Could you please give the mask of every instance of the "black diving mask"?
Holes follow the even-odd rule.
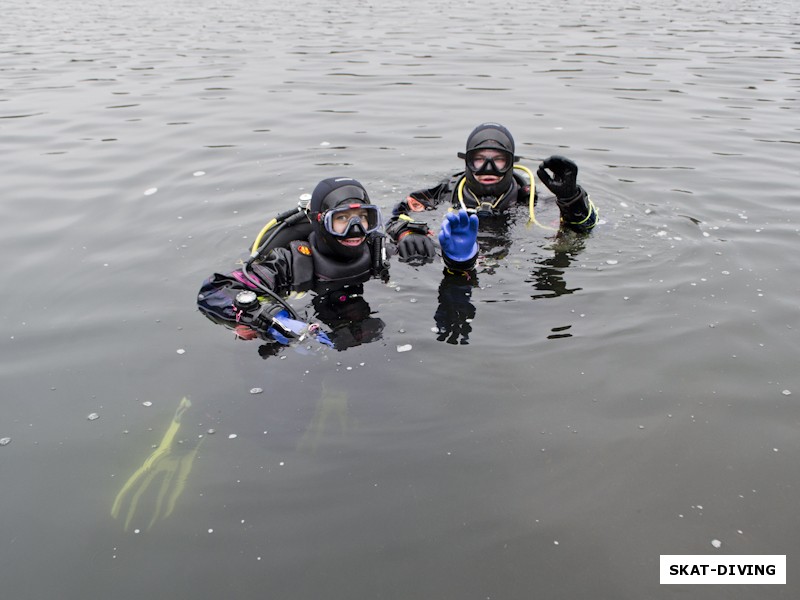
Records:
[[[492,157],[484,155],[485,149],[477,149],[460,156],[466,160],[466,165],[471,172],[475,175],[493,175],[498,177],[503,175],[513,168],[513,158],[506,152],[502,152],[497,156]]]

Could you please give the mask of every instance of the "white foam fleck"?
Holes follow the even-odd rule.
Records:
[[[410,351],[412,349],[412,345],[410,344],[406,344],[404,345],[398,345],[397,348],[397,352],[401,353]]]

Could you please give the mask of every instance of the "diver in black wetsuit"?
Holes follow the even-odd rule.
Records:
[[[453,343],[467,344],[475,309],[471,301],[472,289],[478,285],[476,264],[482,256],[503,257],[511,243],[507,231],[516,207],[527,204],[531,221],[535,222],[534,209],[536,190],[531,171],[517,163],[514,140],[508,129],[498,123],[483,123],[472,131],[467,140],[465,152],[457,154],[465,162],[465,170],[455,174],[434,187],[414,192],[394,207],[392,217],[386,228],[387,234],[396,245],[401,260],[417,263],[431,262],[436,255],[434,236],[426,222],[417,219],[420,213],[432,211],[444,203],[459,213],[448,213],[438,237],[445,269],[439,292],[439,307],[434,317],[439,333],[438,340]],[[598,213],[588,194],[577,182],[578,167],[574,162],[562,156],[550,156],[539,165],[537,175],[544,185],[555,195],[560,214],[560,234],[570,231],[581,235],[591,231],[598,221]],[[569,264],[569,260],[562,251],[558,262]],[[567,289],[560,279],[560,287]],[[542,279],[534,274],[536,282]]]
[[[240,339],[261,339],[267,342],[260,350],[262,357],[274,354],[292,339],[310,335],[327,344],[339,349],[380,338],[383,322],[372,316],[363,295],[363,283],[373,277],[386,278],[388,265],[385,259],[380,208],[370,202],[367,192],[359,182],[350,178],[331,178],[321,181],[315,188],[308,206],[284,213],[266,227],[253,246],[252,254],[242,267],[226,275],[215,273],[203,282],[197,298],[198,307],[209,319],[233,329]],[[305,323],[282,298],[290,292],[313,292],[317,317],[333,329],[329,334],[323,333],[317,325]],[[269,234],[262,243],[263,233]]]
[[[442,203],[448,203],[452,209],[463,209],[478,216],[481,223],[507,215],[512,208],[520,204],[529,205],[532,217],[536,193],[531,171],[516,164],[515,145],[512,135],[504,126],[496,123],[484,123],[475,128],[468,137],[465,152],[457,154],[465,163],[465,170],[455,174],[434,187],[413,192],[403,201],[396,205],[386,229],[389,236],[398,246],[398,252],[402,260],[431,260],[435,255],[435,246],[426,223],[414,219],[419,213],[433,210]],[[552,156],[540,163],[537,173],[540,180],[555,196],[561,215],[561,228],[585,234],[594,227],[597,221],[597,212],[587,193],[577,182],[578,166],[563,156]]]

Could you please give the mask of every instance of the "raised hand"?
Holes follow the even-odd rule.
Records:
[[[479,220],[476,214],[469,215],[466,210],[462,209],[457,212],[451,212],[447,214],[442,224],[439,234],[440,245],[444,254],[453,261],[462,262],[469,260],[478,253],[477,237],[478,225]]]
[[[573,161],[562,156],[557,155],[553,155],[543,161],[540,165],[537,171],[537,175],[546,187],[558,198],[570,198],[576,195],[578,191],[577,179],[578,167]]]

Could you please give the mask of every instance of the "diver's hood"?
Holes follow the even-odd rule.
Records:
[[[497,198],[508,191],[513,181],[513,163],[518,159],[515,155],[515,145],[513,137],[508,129],[497,123],[482,123],[472,131],[467,140],[465,153],[458,153],[459,158],[465,159],[465,174],[468,188],[477,198],[492,197]],[[471,153],[483,149],[490,149],[507,153],[510,167],[504,174],[497,173],[501,178],[498,182],[488,185],[479,182],[476,178],[476,173],[472,171],[467,157]]]
[[[341,177],[322,180],[314,189],[309,207],[313,227],[315,234],[316,250],[325,255],[342,260],[351,260],[361,257],[367,249],[366,241],[358,246],[346,246],[339,242],[337,238],[328,232],[323,223],[323,216],[325,212],[342,204],[351,203],[370,204],[369,196],[361,183],[351,178]]]

